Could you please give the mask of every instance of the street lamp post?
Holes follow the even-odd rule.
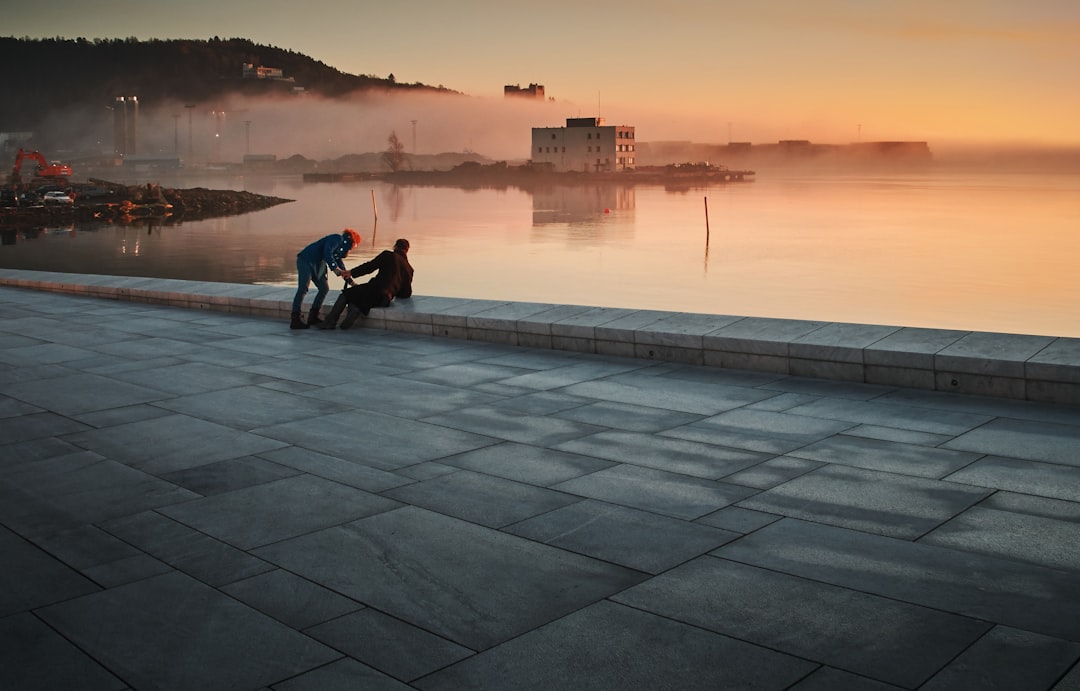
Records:
[[[192,110],[195,106],[195,104],[185,104],[185,108],[188,112],[188,152],[188,156],[189,164],[193,158],[192,133]]]

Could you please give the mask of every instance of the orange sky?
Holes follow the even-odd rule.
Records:
[[[556,101],[551,126],[564,117],[603,115],[610,124],[635,124],[641,140],[684,139],[709,142],[796,139],[841,143],[860,139],[919,139],[937,146],[960,141],[1080,146],[1080,3],[1075,0],[739,0],[638,0],[577,2],[557,0],[526,4],[511,0],[418,0],[386,3],[274,0],[219,2],[189,0],[182,5],[146,0],[98,0],[90,12],[80,0],[55,0],[49,3],[21,3],[5,10],[2,33],[16,37],[157,38],[241,37],[303,53],[343,71],[443,86],[480,97],[500,99],[503,84],[541,83]]]

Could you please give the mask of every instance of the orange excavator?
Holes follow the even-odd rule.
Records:
[[[71,166],[54,161],[50,163],[39,151],[29,151],[25,152],[20,148],[17,152],[15,163],[11,176],[13,184],[21,184],[21,170],[24,160],[34,161],[37,165],[35,177],[51,180],[68,179],[72,174]]]

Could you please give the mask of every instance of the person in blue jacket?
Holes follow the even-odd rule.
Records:
[[[343,260],[347,257],[351,249],[359,245],[361,237],[354,229],[346,228],[342,233],[328,235],[304,248],[297,256],[298,288],[293,300],[290,329],[305,329],[321,323],[319,311],[329,291],[328,269],[352,282]],[[310,309],[308,321],[304,322],[301,317],[303,302],[312,281],[316,285],[317,292]]]

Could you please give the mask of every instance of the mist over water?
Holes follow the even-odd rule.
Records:
[[[602,185],[556,186],[532,191],[391,186],[383,183],[304,184],[299,178],[224,178],[167,182],[178,187],[235,188],[297,200],[252,214],[160,227],[52,228],[25,234],[4,233],[0,267],[293,286],[296,252],[319,236],[353,226],[365,240],[347,261],[352,266],[391,246],[397,236],[411,239],[417,294],[704,313],[1080,337],[1080,282],[1075,280],[1075,262],[1080,253],[1080,175],[946,172],[810,175],[794,173],[759,176],[758,181],[671,190],[659,186]]]
[[[180,156],[188,166],[191,162],[240,161],[247,154],[269,154],[282,158],[298,155],[317,160],[337,158],[341,155],[385,151],[390,133],[396,133],[409,154],[473,151],[495,160],[523,160],[529,157],[531,127],[562,125],[580,110],[572,104],[533,100],[492,98],[424,92],[387,93],[382,91],[328,100],[314,95],[233,96],[199,104],[140,102],[137,155]],[[44,127],[65,134],[64,148],[74,153],[113,150],[113,113],[104,107],[90,112],[57,112]],[[66,152],[48,152],[55,158]]]
[[[645,160],[647,146],[673,142],[685,145],[686,161],[736,162],[716,159],[718,147],[729,141],[749,142],[759,149],[783,139],[805,140],[828,146],[876,139],[927,140],[919,134],[876,133],[852,127],[850,133],[831,128],[782,126],[757,118],[735,118],[730,114],[683,113],[663,103],[610,104],[494,97],[419,91],[372,91],[331,99],[304,93],[255,96],[236,94],[200,103],[139,101],[136,154],[142,156],[178,156],[189,169],[208,162],[240,162],[246,154],[271,155],[281,159],[297,155],[316,160],[336,159],[346,155],[386,151],[389,134],[396,133],[408,154],[475,153],[493,160],[524,161],[530,157],[531,128],[564,125],[567,118],[601,116],[610,125],[634,125],[641,149],[638,164],[662,164],[683,161]],[[995,143],[933,139],[929,144],[936,166],[973,171],[1080,172],[1080,147],[1042,142]],[[113,111],[105,104],[92,110],[65,109],[53,112],[41,126],[59,141],[45,153],[50,158],[81,159],[114,151]],[[759,154],[750,167],[782,170],[794,162],[790,159],[777,162]],[[811,165],[831,167],[827,156],[808,161]]]

